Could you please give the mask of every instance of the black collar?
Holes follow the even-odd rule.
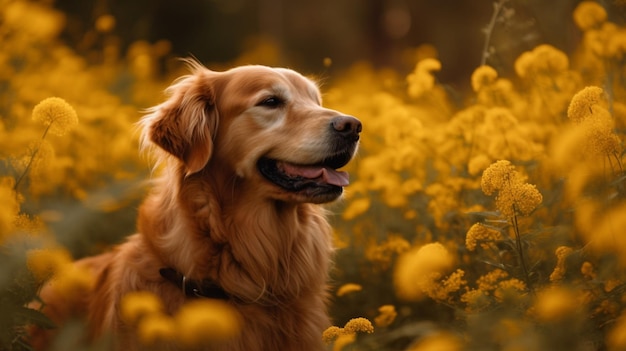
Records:
[[[161,276],[181,289],[184,294],[188,297],[197,298],[208,298],[228,300],[230,297],[218,284],[210,280],[193,280],[186,277],[179,272],[171,268],[161,268],[159,272]]]

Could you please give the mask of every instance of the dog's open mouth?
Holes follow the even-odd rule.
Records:
[[[343,171],[337,171],[337,169],[346,165],[351,158],[351,153],[340,153],[340,154],[330,157],[319,163],[309,165],[297,164],[265,157],[261,158],[258,162],[258,168],[261,174],[268,180],[286,190],[292,192],[310,191],[314,195],[324,193],[332,193],[341,194],[343,187],[349,184],[348,173]]]

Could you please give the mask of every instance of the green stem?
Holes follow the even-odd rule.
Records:
[[[521,233],[519,229],[517,213],[518,213],[516,204],[517,200],[513,195],[513,202],[512,206],[513,214],[511,220],[513,228],[515,235],[515,245],[517,253],[518,263],[522,270],[524,280],[528,288],[531,293],[534,292],[530,277],[530,274],[525,261],[524,252],[521,237]],[[506,180],[508,184],[509,189],[512,189],[512,181],[509,175]]]
[[[13,188],[13,190],[17,192],[20,184],[25,177],[28,173],[34,161],[34,160],[40,149],[38,146],[33,152],[30,157],[30,159],[25,169],[22,173],[18,178]],[[43,141],[47,135],[48,132],[52,124],[53,123],[50,123],[45,130],[41,138],[41,141]]]
[[[489,54],[489,46],[491,39],[492,33],[496,24],[499,15],[504,5],[508,0],[500,0],[493,4],[494,10],[491,18],[485,30],[485,34],[486,36],[484,45],[482,53],[481,65],[485,65]]]
[[[514,214],[512,218],[512,222],[515,235],[516,244],[518,260],[523,272],[525,282],[529,290],[529,291],[533,292],[533,288],[531,283],[529,271],[526,265],[521,238],[521,234],[519,230],[517,215],[516,207],[517,206],[513,205]]]

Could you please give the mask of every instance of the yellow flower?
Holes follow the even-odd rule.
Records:
[[[334,350],[340,350],[347,344],[353,343],[357,332],[373,333],[374,329],[370,321],[365,318],[360,317],[358,318],[354,318],[347,322],[343,328],[332,326],[328,328],[323,332],[322,337],[323,341],[328,344],[336,342]]]
[[[492,342],[502,345],[508,345],[504,347],[500,350],[513,351],[524,351],[530,349],[536,349],[527,343],[523,347],[520,345],[510,345],[512,344],[519,343],[519,339],[523,339],[524,334],[530,327],[529,323],[525,320],[505,317],[497,320],[496,325],[494,325],[493,336]]]
[[[554,253],[555,254],[558,261],[563,261],[575,250],[568,246],[559,246]]]
[[[475,176],[483,172],[493,161],[485,154],[481,154],[476,156],[472,157],[468,163],[468,173],[473,176]]]
[[[536,58],[539,62],[538,63],[539,70],[548,72],[557,73],[566,71],[569,67],[569,59],[567,55],[562,51],[550,45],[544,44],[536,47],[533,51],[535,51]]]
[[[495,82],[498,77],[498,74],[496,70],[490,66],[486,65],[482,65],[475,69],[471,76],[471,84],[474,91],[477,92],[483,88],[483,87],[488,86]]]
[[[514,65],[515,66],[515,70],[519,77],[532,79],[537,75],[553,76],[566,71],[569,66],[569,60],[566,54],[550,45],[544,44],[535,47],[531,52],[526,52],[519,56]]]
[[[603,174],[599,163],[607,160],[601,161],[600,156],[609,158],[609,164],[614,171],[619,171],[621,166],[614,164],[614,159],[618,159],[623,149],[622,141],[615,131],[615,121],[608,109],[608,102],[602,89],[591,85],[581,90],[572,98],[568,111],[568,116],[575,124],[569,128],[565,128],[553,144],[552,155],[557,167],[569,172],[568,186],[571,194],[576,194],[577,190],[582,190],[585,184],[592,178]]]
[[[599,305],[594,309],[592,313],[595,315],[597,315],[601,314],[614,316],[618,315],[621,310],[622,310],[621,303],[618,303],[614,301],[607,299],[606,300],[602,300]]]
[[[594,270],[593,266],[590,262],[586,261],[582,264],[581,268],[581,272],[585,278],[589,279],[591,280],[596,279],[597,275]]]
[[[176,326],[173,318],[167,315],[156,312],[147,315],[139,321],[137,328],[137,334],[140,340],[144,344],[154,344],[161,341],[169,341],[174,340],[176,333]]]
[[[588,86],[583,89],[574,95],[572,98],[567,111],[568,118],[574,122],[579,123],[586,119],[590,115],[594,113],[594,109],[598,106],[603,106],[606,102],[603,89],[596,86]]]
[[[486,106],[497,106],[512,107],[516,105],[520,99],[520,96],[516,93],[512,82],[507,79],[499,78],[492,84],[488,86],[485,86],[478,92],[477,97],[478,102]]]
[[[482,276],[477,280],[478,290],[485,292],[489,292],[495,290],[500,282],[504,279],[508,278],[508,273],[500,269],[494,269],[494,270]]]
[[[617,287],[623,284],[624,282],[619,279],[607,279],[604,283],[604,291],[608,293],[612,291]]]
[[[403,218],[407,220],[411,220],[417,218],[418,214],[418,212],[412,209],[409,209],[403,213]]]
[[[492,107],[486,111],[485,116],[485,124],[490,126],[497,127],[498,131],[503,131],[510,130],[515,127],[518,123],[518,121],[509,108],[499,107]]]
[[[525,292],[527,289],[526,284],[520,280],[515,278],[504,280],[499,283],[498,286],[494,292],[494,296],[500,301],[504,301],[510,298],[514,298],[518,297],[520,293]]]
[[[449,177],[441,182],[431,183],[423,192],[431,198],[428,204],[428,209],[434,218],[436,226],[440,228],[444,228],[449,225],[447,218],[449,214],[459,210],[460,203],[458,197],[459,192],[469,184],[469,181],[463,178],[457,177]]]
[[[441,70],[441,63],[438,59],[434,58],[426,58],[420,61],[419,60],[418,66],[420,70],[431,72]]]
[[[334,351],[340,351],[344,349],[347,345],[353,344],[356,340],[356,334],[342,334],[337,337],[334,343],[333,350]]]
[[[326,329],[322,334],[322,338],[325,343],[329,344],[333,342],[336,338],[343,334],[343,328],[342,328],[335,326],[331,326]]]
[[[401,188],[402,193],[406,195],[410,195],[414,194],[418,191],[422,190],[422,182],[418,179],[414,178],[410,178],[403,182]]]
[[[152,293],[147,291],[137,291],[135,292],[130,292],[123,296],[120,305],[120,313],[122,318],[129,324],[136,324],[143,316],[163,312],[163,304],[159,297]]]
[[[49,41],[57,37],[63,28],[65,23],[65,17],[63,13],[56,11],[42,3],[23,1],[12,1],[2,5],[3,7],[3,26],[10,28],[27,35],[42,41]]]
[[[588,241],[588,246],[595,252],[599,254],[613,254],[622,267],[626,266],[626,236],[620,234],[622,228],[626,228],[626,205],[623,201],[619,204],[614,206],[606,211],[590,212],[593,226],[587,232],[583,233]]]
[[[543,200],[541,193],[537,190],[535,185],[524,183],[513,183],[510,187],[501,190],[496,198],[496,206],[502,214],[508,217],[512,217],[514,214],[529,215]]]
[[[376,263],[378,268],[385,270],[391,265],[392,261],[396,254],[400,254],[406,251],[410,248],[410,243],[405,239],[399,235],[395,234],[389,234],[384,242],[377,244],[374,240],[365,248],[365,255],[368,260],[374,263]]]
[[[540,320],[547,321],[552,321],[561,320],[570,316],[575,312],[579,305],[575,295],[568,289],[556,286],[552,286],[538,293],[533,308],[533,312]]]
[[[514,67],[515,71],[518,76],[523,78],[529,75],[529,68],[532,64],[534,59],[534,53],[531,51],[527,51],[520,54],[514,63]]]
[[[97,18],[95,23],[95,27],[98,32],[105,33],[111,32],[114,28],[116,23],[115,17],[109,14],[105,14],[107,15],[102,15]]]
[[[488,167],[483,173],[481,181],[481,188],[486,195],[492,195],[496,191],[501,189],[507,185],[516,175],[515,167],[507,160],[499,160]]]
[[[393,276],[396,294],[402,299],[409,300],[418,300],[424,297],[426,292],[432,288],[433,281],[440,278],[445,272],[450,270],[453,266],[455,261],[454,257],[441,243],[430,243],[418,248],[414,248],[406,252],[399,257],[396,263]]]
[[[344,327],[344,331],[348,333],[358,333],[356,332],[373,333],[374,331],[374,327],[368,319],[361,317],[357,317],[359,318],[354,318],[350,320],[346,323]]]
[[[468,231],[466,235],[466,246],[469,251],[473,251],[476,249],[476,245],[480,244],[483,249],[494,248],[493,242],[502,239],[501,233],[497,230],[489,228],[484,225],[480,223],[475,223]]]
[[[177,336],[182,344],[188,346],[195,347],[208,344],[222,342],[233,338],[238,335],[241,329],[241,320],[237,311],[230,305],[220,300],[208,299],[200,299],[189,302],[182,306],[175,316],[176,325],[178,326]]]
[[[344,220],[351,220],[366,212],[369,208],[371,203],[370,198],[366,197],[362,197],[364,198],[359,198],[351,200],[345,210],[343,211],[342,216]]]
[[[486,195],[490,195],[497,191],[496,204],[497,209],[505,216],[512,217],[517,214],[526,215],[530,214],[543,200],[541,193],[537,190],[535,185],[528,184],[523,182],[523,178],[507,160],[500,160],[488,167],[483,173],[481,181],[481,186],[483,191]]]
[[[499,191],[496,197],[496,207],[504,216],[509,217],[513,217],[516,213],[516,199],[513,192],[513,189],[516,189],[519,183],[515,182],[511,187],[505,187]]]
[[[384,305],[378,308],[379,315],[375,317],[374,322],[377,327],[386,327],[390,325],[394,321],[397,316],[397,313],[394,305]]]
[[[621,139],[614,133],[614,121],[607,110],[599,110],[594,115],[590,116],[583,121],[580,126],[585,132],[585,142],[586,150],[590,155],[592,157],[597,155],[606,156],[618,155],[622,149]]]
[[[435,78],[432,73],[434,71],[439,71],[441,68],[441,64],[437,59],[431,58],[427,58],[418,62],[413,72],[407,76],[408,88],[408,94],[415,99],[432,90],[435,84]]]
[[[551,274],[549,278],[551,282],[562,280],[566,272],[566,268],[565,265],[567,257],[573,252],[572,248],[565,246],[561,246],[556,249],[555,254],[557,258],[557,262],[555,268]]]
[[[605,69],[603,63],[599,62],[599,59],[612,59],[611,54],[608,49],[613,36],[620,31],[620,28],[614,23],[607,21],[598,26],[600,27],[585,31],[583,35],[583,45],[586,49],[589,63],[587,65],[595,71]]]
[[[622,350],[626,349],[626,312],[623,312],[621,316],[615,321],[607,334],[606,339],[607,346],[609,347],[609,350]]]
[[[43,233],[47,230],[44,222],[40,216],[32,216],[24,213],[20,213],[20,214],[16,216],[14,223],[15,229],[21,233],[33,235],[38,235]]]
[[[606,55],[610,58],[620,62],[623,58],[626,51],[626,30],[622,29],[616,32],[610,37],[606,47]]]
[[[348,294],[354,292],[360,291],[362,290],[362,286],[358,284],[350,283],[348,283],[343,285],[337,290],[336,295],[336,296],[340,297]]]
[[[86,294],[90,294],[91,290],[95,283],[95,278],[91,271],[88,267],[82,266],[75,264],[71,264],[65,265],[54,275],[52,282],[54,288],[57,293],[63,295],[69,299],[81,297]]]
[[[467,281],[463,279],[465,273],[462,269],[458,269],[452,273],[446,278],[440,281],[432,280],[431,284],[425,285],[423,289],[430,298],[436,301],[448,301],[451,299],[450,294],[458,291],[467,284]],[[438,278],[439,274],[436,275]]]
[[[461,297],[460,300],[466,304],[466,312],[477,312],[482,310],[486,308],[490,305],[490,300],[486,292],[482,290],[478,289],[467,290]]]
[[[51,97],[45,99],[35,106],[32,112],[32,116],[33,120],[41,122],[48,128],[50,133],[61,136],[76,125],[78,122],[77,114],[73,107],[64,100],[57,97]]]
[[[462,350],[462,344],[458,337],[448,333],[443,332],[439,332],[434,334],[426,336],[418,342],[409,348],[407,351],[458,351]]]
[[[573,13],[573,17],[576,24],[581,30],[588,30],[598,26],[607,20],[607,12],[601,5],[594,1],[581,1],[575,9]]]
[[[46,280],[59,271],[64,267],[72,264],[72,257],[66,249],[58,248],[47,248],[45,249],[38,249],[27,251],[27,266],[37,280],[42,281]]]

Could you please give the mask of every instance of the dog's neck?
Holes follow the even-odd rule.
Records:
[[[324,290],[326,281],[327,263],[331,249],[331,232],[320,206],[309,204],[286,204],[249,195],[240,183],[228,189],[220,188],[208,178],[197,177],[179,178],[179,184],[168,184],[174,180],[165,178],[160,180],[166,183],[158,187],[163,192],[151,194],[140,209],[139,224],[140,231],[154,233],[156,228],[156,237],[151,239],[167,267],[171,267],[188,277],[195,279],[210,279],[216,282],[227,292],[236,296],[242,301],[271,304],[308,293],[310,289]],[[219,193],[229,191],[228,195]]]

